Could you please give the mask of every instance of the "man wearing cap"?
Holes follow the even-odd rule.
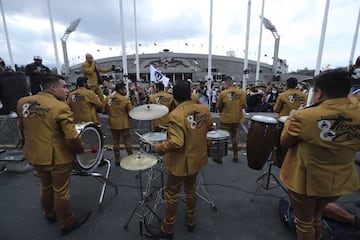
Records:
[[[155,151],[159,154],[165,154],[164,160],[168,173],[165,198],[166,202],[165,209],[165,216],[162,222],[160,229],[152,229],[148,228],[149,236],[153,238],[168,239],[173,239],[174,229],[179,195],[182,185],[184,185],[184,191],[186,195],[186,216],[187,228],[189,232],[193,232],[195,225],[196,195],[196,177],[200,170],[206,165],[208,160],[207,147],[207,132],[213,129],[213,122],[210,111],[207,107],[201,104],[194,104],[191,98],[190,86],[188,82],[179,80],[173,87],[173,94],[176,101],[178,102],[178,106],[169,114],[169,122],[167,136],[167,140],[161,143],[152,146]]]
[[[0,57],[0,72],[14,72],[14,70],[9,67],[7,67],[4,60]]]
[[[35,61],[25,66],[25,74],[30,77],[30,90],[33,96],[34,95],[38,93],[38,92],[42,90],[41,83],[40,78],[41,80],[41,75],[50,73],[50,69],[46,66],[42,64],[42,58],[39,56],[34,56],[33,60]]]
[[[104,95],[102,89],[101,89],[99,81],[101,81],[99,72],[105,73],[106,72],[114,71],[115,69],[115,65],[112,65],[112,67],[103,69],[98,66],[94,60],[93,56],[89,53],[85,54],[86,60],[82,65],[82,70],[84,74],[84,75],[89,81],[89,85],[90,89],[94,91],[99,97],[99,98],[103,103],[104,99]]]

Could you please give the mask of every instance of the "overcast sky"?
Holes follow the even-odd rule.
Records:
[[[156,53],[165,49],[178,53],[209,53],[210,0],[136,0],[137,24],[137,36],[139,45],[139,53]],[[60,39],[71,22],[78,18],[82,19],[75,32],[71,33],[67,41],[67,46],[70,66],[84,61],[84,55],[88,52],[93,54],[95,59],[100,58],[118,56],[122,54],[119,0],[50,0],[51,9],[55,32],[60,63],[63,64],[63,53]],[[326,0],[265,0],[264,14],[275,26],[280,36],[279,58],[286,59],[291,71],[304,68],[315,69],[325,8]],[[20,65],[30,63],[35,54],[43,57],[45,65],[55,65],[56,61],[49,17],[47,0],[2,0],[14,62]],[[330,0],[327,26],[322,58],[321,69],[329,65],[333,68],[348,65],[351,51],[360,4],[360,0]],[[236,57],[244,58],[248,0],[213,0],[213,14],[212,55],[225,55],[229,51],[234,51]],[[251,0],[250,40],[249,45],[249,59],[256,61],[259,47],[260,20],[262,0]],[[127,54],[135,54],[135,37],[134,0],[123,0],[124,28]],[[274,50],[274,38],[271,32],[263,27],[262,38],[261,61],[271,64]],[[10,61],[5,34],[4,25],[1,18],[0,35],[0,55],[10,66]],[[360,37],[358,37],[354,58],[360,55]]]

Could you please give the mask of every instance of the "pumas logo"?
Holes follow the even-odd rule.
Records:
[[[29,102],[24,103],[22,109],[23,107],[22,113],[25,119],[26,118],[45,118],[47,113],[51,112],[49,108],[41,108],[39,103],[36,101],[31,101]]]
[[[208,117],[206,113],[201,115],[200,116],[200,112],[196,111],[194,111],[192,112],[187,114],[186,116],[187,121],[190,123],[190,127],[193,129],[197,129],[201,127],[202,126],[207,123],[207,121]]]

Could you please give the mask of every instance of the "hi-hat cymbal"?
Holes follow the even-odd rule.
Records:
[[[121,167],[127,170],[135,171],[136,170],[144,170],[149,168],[153,166],[157,163],[157,157],[153,155],[146,153],[139,153],[135,154],[129,155],[121,159],[120,164]]]
[[[145,104],[134,108],[129,112],[130,117],[137,120],[151,120],[159,118],[165,115],[169,112],[169,110],[166,106],[158,104]]]

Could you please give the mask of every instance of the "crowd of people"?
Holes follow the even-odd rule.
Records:
[[[59,218],[61,222],[61,234],[65,235],[83,224],[90,216],[90,212],[76,218],[71,210],[69,190],[72,165],[76,154],[84,153],[84,146],[75,127],[76,123],[87,122],[101,124],[98,113],[108,114],[107,127],[111,130],[115,165],[120,166],[120,137],[122,137],[127,155],[133,154],[129,112],[136,106],[147,103],[165,105],[169,110],[168,114],[153,121],[153,131],[167,130],[167,140],[151,146],[157,154],[163,155],[168,174],[165,192],[165,214],[160,229],[148,229],[149,237],[172,239],[175,231],[174,226],[180,189],[183,184],[186,197],[186,220],[189,233],[195,229],[196,196],[195,190],[197,173],[207,164],[207,132],[214,129],[211,111],[220,113],[220,128],[229,132],[233,151],[232,161],[238,162],[238,131],[240,123],[244,120],[244,112],[277,112],[279,117],[288,115],[281,137],[281,144],[288,149],[280,174],[281,179],[289,192],[289,198],[294,209],[297,232],[297,239],[321,239],[321,217],[326,205],[337,200],[341,195],[353,192],[360,188],[360,184],[354,162],[356,152],[360,149],[360,97],[348,97],[352,84],[351,75],[359,74],[355,67],[349,75],[349,70],[335,69],[324,72],[313,78],[313,87],[314,95],[311,106],[306,106],[308,89],[294,78],[288,78],[285,84],[268,84],[260,86],[249,85],[245,91],[236,86],[232,77],[226,76],[220,85],[213,85],[209,91],[205,83],[195,86],[191,80],[178,80],[166,89],[161,82],[150,84],[149,88],[141,89],[135,84],[128,89],[133,93],[128,94],[125,83],[117,82],[114,88],[108,85],[109,92],[105,95],[101,87],[105,84],[100,80],[99,72],[114,71],[114,66],[102,69],[95,62],[92,55],[88,53],[85,61],[82,65],[84,76],[78,77],[76,90],[69,92],[67,84],[62,76],[51,74],[46,66],[42,65],[41,57],[36,56],[33,63],[26,66],[26,73],[30,78],[32,95],[19,99],[17,106],[20,128],[24,130],[26,137],[24,147],[25,157],[35,168],[41,182],[41,193],[40,198],[44,216],[48,223],[53,224]],[[218,163],[222,163],[222,159],[212,159]]]

